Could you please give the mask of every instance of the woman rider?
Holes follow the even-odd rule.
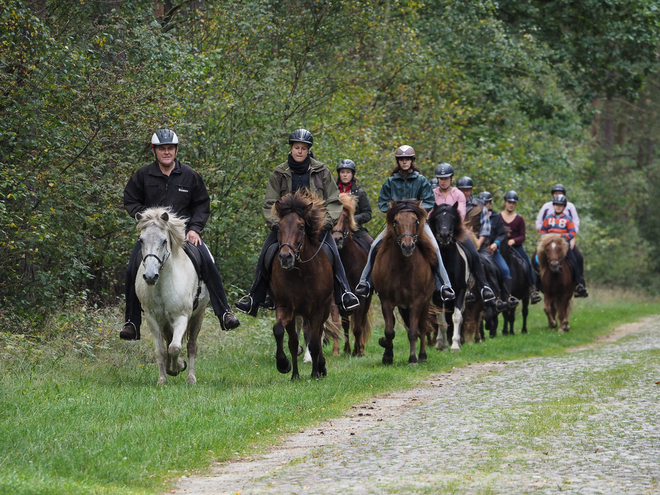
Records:
[[[378,203],[379,209],[383,212],[387,212],[391,200],[397,201],[407,199],[421,200],[421,206],[428,211],[433,208],[435,204],[433,190],[428,181],[414,164],[415,156],[415,151],[411,146],[403,145],[396,149],[395,156],[397,165],[381,188]],[[425,224],[424,230],[435,248],[439,262],[436,275],[436,291],[433,297],[435,303],[439,304],[443,301],[449,301],[455,299],[455,294],[443,263],[437,242],[429,226]],[[368,259],[355,292],[358,296],[367,297],[372,289],[371,272],[378,246],[385,234],[385,228],[372,244]]]
[[[336,169],[338,174],[337,183],[339,193],[348,193],[357,198],[354,216],[354,219],[359,229],[352,234],[359,242],[363,241],[367,250],[374,240],[363,225],[370,221],[372,214],[372,208],[365,191],[358,185],[355,177],[356,171],[356,165],[351,159],[345,159],[340,161]]]
[[[512,190],[506,193],[504,197],[505,203],[505,209],[500,213],[507,236],[507,244],[515,250],[528,265],[529,279],[531,283],[530,292],[531,303],[535,304],[539,302],[541,298],[536,288],[534,272],[529,258],[523,246],[526,236],[526,231],[524,218],[520,215],[514,212],[518,201],[518,194]]]
[[[268,181],[262,213],[271,230],[262,249],[255,272],[255,279],[248,294],[235,304],[238,309],[252,316],[256,316],[259,305],[265,305],[272,258],[270,251],[274,254],[278,246],[277,232],[273,228],[278,220],[271,211],[273,204],[287,194],[305,188],[309,189],[325,200],[328,224],[334,224],[341,214],[343,206],[338,197],[338,189],[327,166],[311,157],[310,149],[313,144],[313,135],[307,129],[297,129],[290,134],[289,139],[290,150],[288,160],[275,168]],[[335,279],[335,299],[338,306],[347,314],[359,307],[359,300],[350,290],[349,284],[334,241],[329,230],[325,232],[323,241],[332,254],[329,256]]]

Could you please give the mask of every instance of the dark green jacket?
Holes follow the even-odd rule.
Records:
[[[343,206],[338,197],[338,189],[330,171],[324,164],[312,158],[310,162],[310,187],[312,191],[317,193],[324,200],[327,211],[326,216],[326,222],[333,225],[338,219],[341,213]],[[262,213],[269,226],[273,225],[277,222],[277,218],[272,214],[272,207],[276,201],[290,192],[292,187],[292,175],[287,161],[275,168],[268,181],[266,189],[265,200],[262,209]]]
[[[378,203],[379,209],[383,212],[387,212],[391,200],[416,199],[422,202],[421,206],[428,211],[435,206],[435,199],[432,187],[426,178],[415,170],[406,180],[398,173],[388,178],[381,188]]]

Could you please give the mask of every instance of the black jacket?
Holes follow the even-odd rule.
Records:
[[[506,239],[506,232],[504,226],[503,221],[499,213],[491,212],[490,218],[491,224],[491,231],[490,236],[488,242],[484,242],[484,245],[489,245],[494,242],[498,244],[498,248]]]
[[[124,207],[132,217],[150,207],[159,206],[170,206],[173,212],[178,216],[187,218],[187,230],[193,230],[200,234],[210,215],[210,199],[206,187],[200,174],[187,165],[183,164],[177,160],[170,176],[163,175],[156,161],[142,167],[132,175],[124,191]]]

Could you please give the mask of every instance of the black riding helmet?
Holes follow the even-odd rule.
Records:
[[[560,194],[555,197],[554,197],[552,202],[554,206],[555,204],[559,205],[563,205],[566,206],[567,204],[567,199],[565,195],[561,194]]]
[[[436,178],[431,178],[429,181],[430,184],[433,189],[437,188],[439,185],[438,179]]]
[[[493,199],[492,195],[490,192],[486,191],[481,191],[483,192],[479,193],[478,198],[479,199],[485,202],[491,201],[492,203]]]
[[[152,147],[169,144],[172,144],[178,147],[178,137],[174,131],[164,128],[156,131],[152,136],[151,143]]]
[[[313,136],[310,131],[303,128],[294,130],[289,137],[289,145],[291,145],[295,142],[300,142],[308,144],[311,147],[313,144]]]
[[[516,203],[519,199],[518,195],[515,191],[511,190],[504,195],[504,200],[507,201]]]
[[[435,170],[435,174],[436,178],[441,178],[452,177],[454,174],[454,170],[452,166],[450,164],[446,163],[442,163],[437,166]]]
[[[456,187],[460,189],[472,189],[473,187],[473,183],[472,179],[468,176],[462,176],[457,180]]]
[[[352,170],[355,175],[356,170],[356,166],[354,162],[352,160],[348,159],[342,159],[337,166],[336,171],[338,172],[343,169],[347,169]]]
[[[559,192],[563,194],[564,195],[566,195],[566,189],[563,184],[558,183],[553,186],[551,190],[551,194],[554,194],[555,192]]]

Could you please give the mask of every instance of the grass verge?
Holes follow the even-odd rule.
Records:
[[[209,315],[202,333],[197,368],[198,386],[185,385],[185,376],[171,377],[167,387],[156,387],[157,373],[151,340],[129,343],[117,339],[119,314],[70,315],[55,322],[60,336],[46,343],[21,345],[17,337],[1,333],[3,352],[0,382],[0,493],[104,493],[113,494],[160,493],[181,475],[203,471],[212,462],[256,453],[288,433],[338,415],[372,395],[409,387],[432,374],[469,363],[554,355],[572,347],[588,344],[618,325],[651,314],[660,314],[660,302],[619,291],[593,291],[590,299],[577,301],[568,335],[549,330],[540,304],[531,308],[528,334],[487,339],[485,343],[465,346],[459,355],[431,350],[428,364],[412,367],[407,364],[408,345],[402,325],[397,327],[394,366],[385,367],[380,363],[382,352],[376,341],[383,334],[379,310],[374,311],[375,329],[364,358],[332,357],[330,345],[324,349],[328,360],[328,376],[320,381],[310,380],[311,365],[302,365],[303,379],[294,383],[275,369],[271,319],[242,317],[243,325],[235,332],[219,333],[217,321]]]

